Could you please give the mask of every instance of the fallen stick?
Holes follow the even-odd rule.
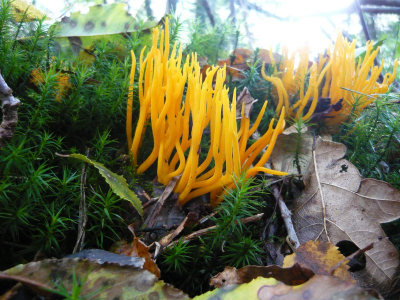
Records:
[[[182,238],[183,241],[189,241],[194,239],[200,236],[202,236],[206,234],[210,231],[216,228],[218,226],[211,226],[194,232]],[[244,224],[260,220],[263,217],[264,213],[261,213],[253,216],[240,219],[241,223]],[[174,241],[167,245],[166,247],[170,247],[178,243],[178,241]]]
[[[277,186],[272,184],[271,188],[272,192],[278,203],[278,205],[280,209],[282,218],[283,218],[288,234],[288,236],[290,240],[297,249],[300,245],[299,241],[292,222],[290,209],[288,209],[283,199]]]

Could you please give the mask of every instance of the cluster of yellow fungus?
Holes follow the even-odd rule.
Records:
[[[394,81],[398,64],[397,59],[394,63],[394,69],[392,74],[388,73],[385,75],[382,83],[377,82],[383,67],[383,59],[380,67],[374,66],[374,61],[379,51],[379,46],[373,51],[373,42],[369,41],[366,46],[366,53],[363,59],[359,57],[356,63],[355,50],[356,40],[350,43],[339,33],[333,47],[329,47],[325,55],[320,54],[318,62],[314,62],[310,65],[308,54],[308,49],[305,48],[293,53],[289,58],[287,48],[283,52],[282,61],[278,63],[272,62],[272,66],[280,72],[279,77],[266,75],[264,64],[262,70],[262,76],[275,86],[275,99],[278,113],[282,107],[286,108],[287,117],[308,119],[312,116],[320,98],[329,98],[332,106],[342,100],[342,107],[338,110],[333,110],[327,115],[326,122],[328,126],[340,124],[348,119],[352,111],[357,114],[368,105],[375,100],[378,94],[385,93],[388,89],[389,85]],[[297,54],[299,58],[299,64],[296,70],[294,66]],[[308,105],[308,110],[304,115],[304,108]],[[272,52],[269,57],[273,60]],[[304,87],[308,81],[308,88]]]
[[[226,68],[211,67],[203,80],[196,54],[187,57],[182,67],[182,50],[175,47],[169,54],[168,19],[159,39],[159,29],[153,29],[153,46],[144,59],[144,48],[140,56],[140,70],[138,82],[139,103],[140,107],[138,122],[132,139],[132,118],[134,63],[132,67],[127,110],[127,122],[126,126],[128,145],[131,151],[134,165],[138,166],[137,173],[141,174],[157,161],[157,180],[166,185],[173,177],[181,175],[173,191],[179,194],[179,204],[183,205],[192,198],[209,193],[212,206],[217,204],[224,187],[233,185],[233,176],[238,176],[242,171],[246,171],[246,176],[250,177],[260,172],[278,175],[288,174],[263,167],[270,156],[278,135],[282,132],[285,126],[285,113],[283,107],[278,121],[272,120],[266,133],[249,147],[248,139],[256,130],[266,109],[267,102],[265,102],[254,124],[251,127],[249,117],[244,115],[244,104],[241,111],[242,117],[238,125],[236,110],[236,96],[234,91],[231,104],[228,97],[228,90],[225,86]],[[145,134],[146,126],[150,120],[153,137],[153,149],[149,156],[139,165],[138,152]],[[200,145],[206,129],[209,133],[209,149],[201,149]],[[202,161],[200,156],[201,151],[208,152]],[[253,164],[259,153],[261,158]],[[187,92],[183,98],[185,87]],[[133,62],[135,58],[132,52]]]

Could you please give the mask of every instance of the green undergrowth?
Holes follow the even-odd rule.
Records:
[[[0,270],[31,259],[39,253],[48,256],[61,256],[72,252],[76,242],[81,194],[82,162],[58,157],[54,153],[83,153],[121,174],[125,168],[123,157],[125,153],[125,110],[130,63],[128,59],[120,60],[120,46],[105,39],[95,43],[92,53],[96,58],[93,63],[84,63],[73,57],[60,56],[54,47],[54,31],[41,20],[28,23],[14,21],[9,0],[1,0],[0,13],[0,71],[8,85],[12,88],[14,96],[20,99],[18,127],[11,141],[1,150],[0,159]],[[115,241],[119,240],[127,234],[126,224],[134,221],[133,210],[110,191],[109,187],[95,169],[88,168],[85,186],[88,218],[85,248],[108,248]],[[62,93],[59,89],[59,76],[66,76],[70,86]],[[140,35],[131,36],[124,46],[127,53],[133,43],[140,43]],[[34,82],[33,71],[40,75],[41,82]],[[19,37],[18,28],[25,28],[24,38]]]
[[[390,93],[379,96],[375,102],[360,114],[342,125],[338,134],[334,135],[334,140],[343,143],[347,146],[347,159],[357,167],[363,177],[368,177],[377,179],[388,182],[398,189],[400,188],[400,147],[400,123],[398,103],[400,99],[399,94]],[[356,106],[361,97],[354,92]]]

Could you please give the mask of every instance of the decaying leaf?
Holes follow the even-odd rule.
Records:
[[[0,274],[0,278],[7,279],[14,279],[26,284],[40,294],[49,295],[50,290],[56,290],[62,283],[68,291],[72,291],[73,277],[73,271],[79,281],[88,276],[83,285],[82,291],[80,297],[93,293],[93,298],[102,299],[189,299],[187,295],[162,281],[158,281],[154,275],[146,270],[138,269],[134,267],[108,263],[100,264],[94,261],[84,259],[72,258],[66,258],[62,259],[49,259],[17,266]],[[49,290],[43,290],[45,288]]]
[[[38,9],[33,5],[24,0],[15,0],[11,2],[12,7],[13,7],[12,11],[14,19],[17,22],[23,21],[28,22],[39,19],[41,19],[46,16],[43,12]]]
[[[105,179],[112,189],[114,193],[123,199],[127,200],[127,201],[131,202],[140,215],[142,215],[143,210],[141,201],[136,195],[128,186],[126,180],[121,176],[114,173],[108,169],[102,164],[93,160],[92,160],[81,154],[74,154],[66,155],[56,154],[62,157],[72,157],[83,161],[92,165],[97,168],[100,173]]]
[[[351,275],[345,257],[340,252],[337,247],[330,243],[325,241],[308,241],[297,248],[295,253],[292,254],[285,257],[283,267],[289,267],[294,265],[297,263],[304,267],[311,269],[315,274],[324,275],[330,275],[331,271],[339,262],[343,262],[340,266],[335,269],[333,275],[349,282],[355,282]]]
[[[154,261],[152,260],[151,255],[149,252],[149,247],[139,240],[139,238],[135,237],[132,243],[128,244],[123,247],[115,251],[119,254],[121,254],[126,256],[139,257],[144,258],[145,260],[143,268],[149,271],[159,278],[160,278],[161,275],[160,270]]]
[[[106,5],[99,5],[91,6],[88,13],[74,12],[70,16],[62,18],[60,22],[56,22],[54,26],[57,33],[55,41],[55,47],[61,51],[77,55],[83,60],[93,61],[95,57],[92,53],[94,42],[102,38],[107,40],[116,44],[123,44],[122,40],[125,37],[122,36],[138,30],[144,31],[157,25],[157,21],[148,21],[141,25],[126,9],[126,3],[113,3]],[[151,45],[151,33],[141,34],[141,40],[143,45]],[[117,49],[121,54],[122,59],[125,54],[125,49]]]
[[[181,175],[172,178],[168,184],[165,188],[158,200],[152,207],[147,216],[145,220],[145,223],[147,227],[153,227],[156,222],[162,209],[166,207],[164,205],[166,200],[173,192],[173,190],[181,176]]]
[[[246,118],[250,118],[250,113],[252,109],[253,105],[257,100],[254,99],[250,94],[247,88],[246,86],[239,95],[237,99],[236,108],[236,112],[237,118],[241,118],[242,108],[244,104],[244,115]]]
[[[185,219],[186,215],[179,205],[175,197],[173,195],[165,198],[163,201],[161,208],[159,206],[160,200],[148,207],[145,211],[145,223],[147,227],[152,227],[165,228],[164,232],[159,234],[157,238],[160,238],[168,233],[165,232],[179,224]],[[169,193],[169,191],[165,191],[166,187],[162,185],[161,186],[158,182],[153,185],[153,197],[159,199]],[[156,214],[154,213],[156,210],[160,210]]]
[[[318,138],[316,142],[316,148],[304,181],[306,187],[302,196],[295,200],[292,210],[295,229],[302,244],[310,240],[327,240],[335,244],[341,241],[349,241],[355,244],[360,249],[374,242],[374,248],[366,252],[366,269],[353,273],[361,286],[376,289],[384,295],[390,295],[397,287],[397,271],[399,264],[399,254],[395,247],[387,238],[381,227],[381,223],[393,221],[400,217],[400,192],[387,183],[372,179],[363,179],[354,165],[344,159],[346,148],[343,144],[328,142]]]
[[[254,58],[254,53],[252,50],[243,48],[236,48],[231,54],[230,58],[225,59],[218,60],[218,65],[222,67],[226,64],[227,70],[227,74],[237,78],[244,78],[243,71],[249,69],[249,64],[253,63]],[[271,64],[272,62],[269,51],[265,49],[259,49],[257,59],[259,59],[260,66],[264,62],[267,64]],[[280,61],[281,56],[277,53],[273,53],[274,62],[278,64]],[[233,60],[231,59],[233,56]]]
[[[270,300],[275,299],[284,300],[305,299],[309,300],[332,299],[350,299],[369,300],[378,299],[379,295],[367,291],[352,283],[347,282],[336,277],[320,275],[316,275],[302,285],[294,286],[285,285],[284,283],[278,283],[277,279],[259,277],[247,284],[235,285],[229,285],[209,292],[194,298],[195,300],[216,299],[224,300],[233,299],[249,299]]]
[[[144,24],[140,27],[138,22],[126,9],[126,3],[112,3],[114,4],[102,5],[95,5],[90,7],[88,13],[82,13],[79,11],[73,13],[69,16],[63,17],[59,23],[56,23],[57,27],[57,37],[83,36],[90,36],[114,34],[128,32],[132,32],[139,29],[147,29],[157,24],[154,21]]]
[[[304,174],[307,170],[308,165],[311,159],[311,154],[313,143],[314,138],[312,133],[305,126],[300,136],[296,131],[293,125],[282,132],[282,134],[278,136],[274,149],[271,155],[271,160],[273,163],[273,168],[279,170],[293,174],[297,174],[299,173]],[[298,160],[300,169],[298,169],[296,162],[296,149],[297,145],[299,147],[298,152]]]
[[[298,285],[303,283],[310,279],[315,274],[310,269],[303,267],[300,264],[296,263],[288,268],[282,268],[278,266],[248,266],[238,269],[231,267],[225,267],[224,271],[214,276],[210,281],[210,285],[219,288],[227,285],[248,283],[260,276],[266,278],[273,278],[288,285]]]
[[[65,258],[78,258],[92,260],[97,262],[101,264],[106,263],[118,264],[122,266],[131,266],[137,268],[143,268],[145,262],[144,258],[136,256],[136,257],[121,255],[111,252],[99,249],[86,249],[79,252],[65,256]]]

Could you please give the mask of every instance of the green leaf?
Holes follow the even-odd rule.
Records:
[[[93,160],[92,160],[81,154],[76,154],[64,155],[56,154],[62,157],[72,157],[83,161],[92,165],[99,170],[100,174],[104,177],[106,181],[110,186],[115,194],[124,199],[132,203],[135,208],[142,217],[143,212],[143,208],[140,200],[134,192],[129,188],[125,179],[121,176],[114,173],[108,169],[102,164]]]
[[[145,29],[151,28],[157,25],[157,21],[148,21],[140,27],[138,21],[130,14],[126,11],[126,4],[122,3],[116,3],[112,4],[91,6],[88,13],[74,12],[68,17],[64,17],[60,22],[54,23],[57,27],[57,37],[86,36],[106,35],[132,32],[140,29],[144,30]]]
[[[151,45],[152,39],[152,33],[149,29],[153,28],[158,25],[158,21],[148,21],[141,23],[133,15],[129,14],[124,3],[114,3],[112,4],[91,6],[88,13],[74,12],[71,16],[62,18],[60,22],[56,22],[53,24],[56,35],[54,43],[54,47],[63,53],[70,55],[71,53],[78,56],[83,60],[90,60],[95,58],[90,54],[95,42],[104,39],[117,45],[123,45],[130,34],[137,31],[141,32],[140,40],[142,45]],[[116,51],[124,52],[117,47]]]

